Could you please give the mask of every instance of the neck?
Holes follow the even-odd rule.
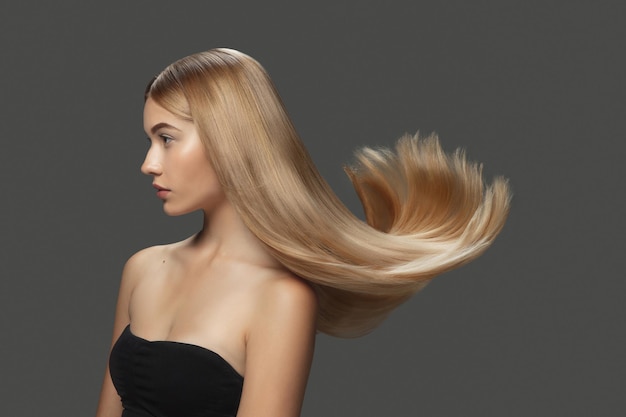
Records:
[[[203,229],[190,240],[192,249],[204,255],[214,255],[209,258],[217,257],[236,261],[277,268],[282,266],[270,255],[265,246],[247,227],[231,203],[226,200],[213,210],[204,210]]]

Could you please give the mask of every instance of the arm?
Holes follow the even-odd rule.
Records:
[[[126,264],[123,271],[116,309],[111,348],[126,326],[130,322],[129,309],[130,298],[138,275],[138,263],[140,263],[142,256],[141,251],[129,259]],[[122,413],[122,406],[121,401],[112,382],[107,361],[107,364],[100,396],[98,407],[96,413],[96,417],[120,417]]]
[[[247,337],[245,377],[241,401],[237,417],[296,417],[300,415],[307,380],[313,355],[316,329],[317,299],[312,289],[304,282],[292,277],[273,283],[263,296]]]

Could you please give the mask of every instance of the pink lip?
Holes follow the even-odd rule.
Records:
[[[170,191],[170,190],[155,183],[152,183],[153,187],[159,191],[163,190]]]
[[[157,194],[156,192],[158,198],[164,199],[171,190],[165,188],[157,184],[153,184],[153,187],[157,190]]]

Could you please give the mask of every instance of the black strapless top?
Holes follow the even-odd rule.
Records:
[[[131,334],[130,325],[125,328],[111,351],[109,362],[111,377],[117,391],[121,398],[124,409],[122,417],[234,417],[237,413],[243,385],[243,377],[225,360],[215,352],[196,345],[170,341],[150,341]]]

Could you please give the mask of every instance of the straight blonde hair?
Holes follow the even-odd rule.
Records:
[[[510,194],[506,179],[497,178],[488,187],[484,184],[480,166],[467,161],[462,151],[449,156],[443,152],[436,137],[405,136],[398,141],[395,150],[365,148],[358,152],[355,165],[346,169],[364,207],[366,223],[354,216],[337,197],[319,173],[302,143],[269,76],[257,61],[238,51],[220,48],[188,56],[170,65],[153,80],[145,95],[176,115],[193,121],[200,134],[209,159],[227,196],[249,228],[284,266],[311,284],[318,294],[319,302],[318,330],[335,336],[356,337],[371,331],[395,308],[425,286],[433,277],[475,259],[491,244],[503,226],[509,210]]]

